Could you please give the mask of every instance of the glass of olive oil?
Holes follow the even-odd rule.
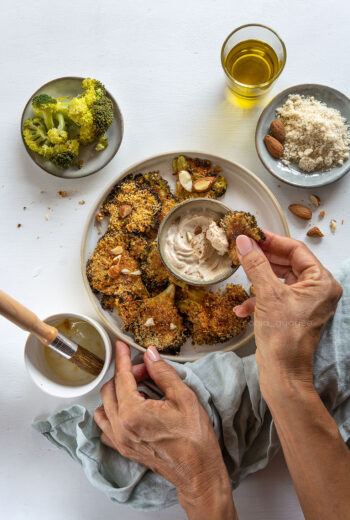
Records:
[[[231,91],[242,98],[251,99],[258,98],[267,92],[273,83],[281,73],[284,67],[286,60],[286,48],[284,43],[275,31],[265,26],[257,24],[248,24],[240,27],[234,30],[227,38],[222,46],[221,57],[222,64],[226,77],[227,83]]]

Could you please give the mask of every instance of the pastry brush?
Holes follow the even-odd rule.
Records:
[[[42,321],[31,311],[4,292],[0,290],[0,314],[10,321],[24,330],[33,334],[45,345],[49,347],[83,370],[95,376],[99,374],[103,367],[104,361],[94,354],[61,334],[56,328]]]

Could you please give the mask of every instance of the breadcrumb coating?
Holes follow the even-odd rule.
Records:
[[[220,226],[225,229],[227,238],[229,243],[229,255],[234,266],[240,265],[236,250],[236,240],[239,235],[246,235],[258,242],[265,241],[266,237],[262,231],[258,226],[255,216],[249,213],[241,211],[232,211],[227,214],[224,217],[220,222]]]

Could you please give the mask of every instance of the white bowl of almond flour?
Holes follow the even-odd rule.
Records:
[[[330,87],[316,84],[306,84],[291,87],[278,94],[264,109],[259,119],[256,130],[256,148],[260,159],[269,172],[282,181],[295,186],[304,187],[324,186],[338,180],[350,171],[350,161],[349,157],[350,147],[350,100],[342,93]],[[271,154],[264,141],[265,136],[270,134],[270,123],[276,119],[280,120],[285,129],[285,136],[277,146],[276,152],[277,158]]]

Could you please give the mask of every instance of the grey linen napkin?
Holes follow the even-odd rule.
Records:
[[[200,360],[182,365],[178,363],[171,363],[184,381],[197,395],[212,421],[234,489],[242,478],[263,468],[279,448],[279,442],[272,418],[259,390],[257,367],[254,355],[242,359],[232,352],[211,354]],[[100,431],[93,420],[93,410],[88,410],[79,404],[52,415],[47,420],[35,422],[32,426],[83,466],[83,470],[92,485],[104,492],[111,500],[142,510],[155,510],[167,507],[177,502],[176,489],[164,479],[141,465],[126,459],[117,452],[101,444],[99,438]],[[314,380],[318,392],[337,423],[345,443],[350,440],[350,259],[336,276],[345,291],[333,320],[329,323],[317,350],[314,361]],[[151,384],[142,384],[139,388],[153,398],[161,397],[161,392]]]

